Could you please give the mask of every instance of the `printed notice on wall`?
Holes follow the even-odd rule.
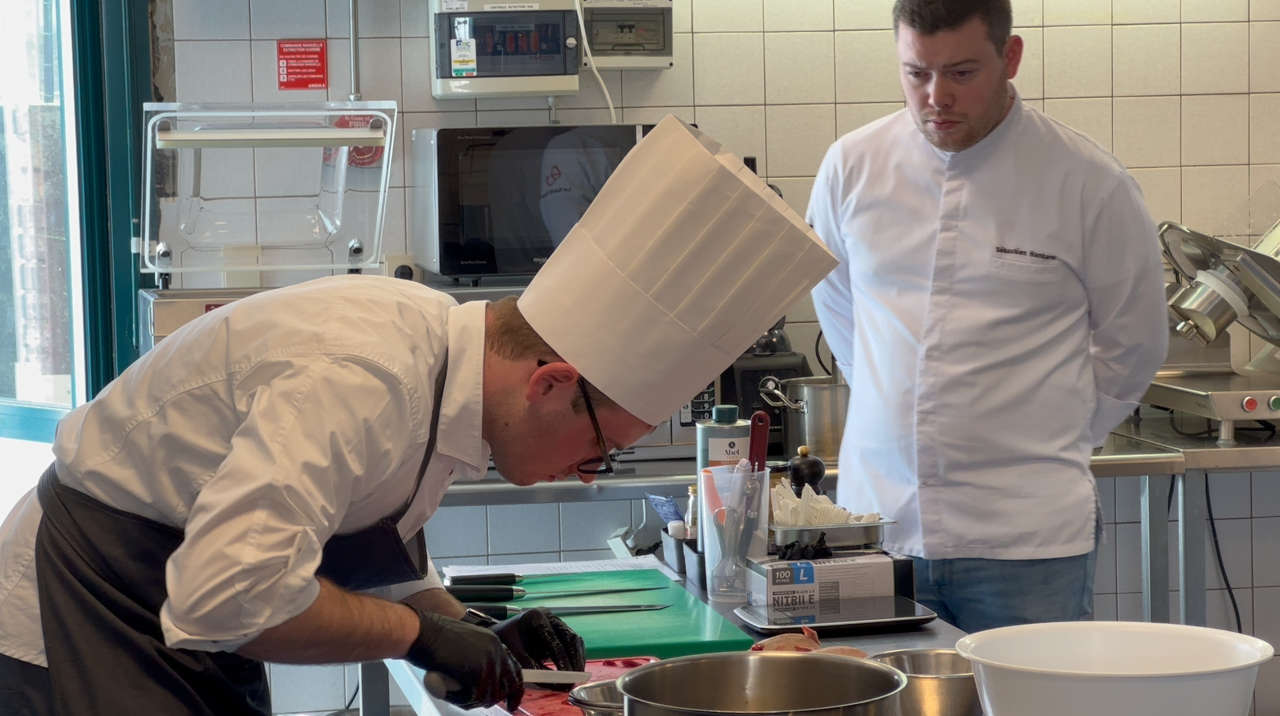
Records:
[[[467,12],[467,0],[443,0],[442,12]]]
[[[540,3],[503,3],[501,4],[485,4],[484,8],[486,12],[515,12],[539,10]]]
[[[452,77],[472,77],[476,75],[476,43],[474,39],[455,39],[450,46]]]
[[[326,40],[277,40],[277,73],[279,90],[298,90],[327,89]]]

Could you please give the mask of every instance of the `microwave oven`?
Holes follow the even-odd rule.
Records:
[[[448,278],[477,280],[485,277],[533,275],[573,227],[625,155],[654,125],[599,125],[556,125],[492,128],[435,128],[414,130],[411,135],[409,244],[416,263],[425,270]]]

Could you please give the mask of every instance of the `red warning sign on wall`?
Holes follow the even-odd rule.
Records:
[[[278,40],[277,45],[277,66],[278,88],[282,90],[294,90],[327,89],[326,40]]]

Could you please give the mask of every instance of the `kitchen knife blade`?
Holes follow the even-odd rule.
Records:
[[[499,602],[525,598],[527,596],[538,598],[551,598],[607,594],[655,590],[668,588],[670,584],[662,586],[636,587],[603,589],[569,590],[541,592],[531,592],[519,587],[495,585],[448,585],[444,587],[447,593],[461,601]]]
[[[665,609],[672,605],[666,604],[646,604],[642,605],[607,605],[547,607],[553,615],[561,616],[591,614],[655,611]],[[516,615],[531,608],[498,603],[464,603],[464,606],[497,619],[505,619]]]
[[[559,581],[575,575],[569,574],[526,575],[514,573],[484,573],[480,574],[454,575],[446,578],[446,583],[452,585],[471,585],[475,584],[492,585],[512,585],[522,583],[526,581],[532,581],[540,583]]]

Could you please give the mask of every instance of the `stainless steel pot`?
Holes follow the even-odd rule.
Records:
[[[627,672],[616,682],[623,697],[624,716],[724,716],[735,714],[758,716],[898,716],[898,694],[906,687],[907,679],[899,670],[875,662],[831,654],[786,652],[730,652],[683,657],[655,662]]]
[[[983,716],[971,663],[954,649],[905,649],[876,654],[870,659],[893,667],[907,674],[908,685],[901,695],[901,709],[903,716]]]
[[[784,446],[788,457],[795,457],[800,446],[808,446],[810,454],[822,459],[829,467],[837,463],[850,393],[850,387],[829,376],[780,379],[772,377],[763,378],[760,387],[761,398],[767,403],[783,412],[783,428]]]

